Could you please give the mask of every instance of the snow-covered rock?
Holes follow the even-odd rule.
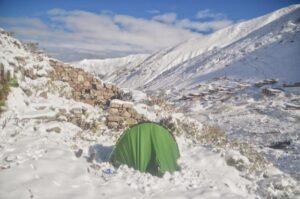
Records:
[[[236,151],[230,150],[226,152],[225,157],[226,162],[229,166],[233,166],[239,170],[242,171],[248,168],[250,164],[250,163],[247,157],[246,157],[242,155],[238,152]]]

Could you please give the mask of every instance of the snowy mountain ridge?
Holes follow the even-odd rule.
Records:
[[[126,68],[133,68],[145,60],[148,55],[149,54],[133,54],[135,55],[131,55],[119,58],[101,59],[85,59],[81,61],[77,62],[72,62],[71,64],[76,67],[81,68],[89,72],[97,75],[101,77],[101,79],[105,79],[105,80],[109,81],[110,78],[114,78],[114,72],[121,69]]]
[[[300,51],[299,38],[299,25],[300,5],[294,5],[279,10],[261,17],[239,23],[218,31],[210,35],[204,37],[194,38],[174,46],[157,52],[149,56],[134,67],[122,67],[114,72],[119,75],[109,76],[109,80],[123,87],[132,88],[144,88],[148,89],[167,88],[174,88],[179,89],[188,87],[192,88],[204,80],[221,76],[230,76],[234,78],[245,78],[251,80],[259,80],[269,78],[276,78],[283,82],[298,81],[297,75],[300,71],[298,66],[300,62],[299,58],[295,59],[289,59],[289,55],[296,55]],[[94,71],[101,74],[100,70],[95,69]]]

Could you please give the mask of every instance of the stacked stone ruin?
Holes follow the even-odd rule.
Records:
[[[110,104],[108,112],[109,113],[106,121],[109,128],[118,129],[122,129],[128,126],[131,126],[138,123],[146,120],[146,118],[135,110],[133,106],[133,103],[115,99],[110,102]]]
[[[50,75],[51,79],[60,81],[67,82],[73,90],[72,92],[73,98],[77,101],[79,101],[93,105],[99,105],[104,106],[108,104],[111,99],[120,98],[120,91],[115,85],[103,83],[102,81],[96,78],[91,74],[81,69],[73,67],[69,65],[58,61],[50,60],[50,64],[54,69]]]
[[[100,127],[102,125],[101,122],[96,119],[94,120],[87,120],[86,115],[87,110],[83,107],[76,107],[78,108],[74,108],[69,111],[63,108],[59,109],[59,114],[57,115],[57,119],[61,121],[66,121],[72,123],[77,126],[84,130],[91,129],[96,129]]]

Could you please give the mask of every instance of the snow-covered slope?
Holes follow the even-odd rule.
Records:
[[[52,80],[48,75],[49,71],[53,70],[48,57],[42,54],[36,54],[28,52],[19,41],[7,35],[1,29],[0,38],[0,64],[15,74],[20,87],[12,87],[6,102],[5,109],[0,116],[0,198],[12,199],[35,198],[151,198],[170,198],[175,196],[183,198],[255,198],[258,194],[255,185],[258,178],[254,181],[244,178],[241,172],[231,165],[227,165],[227,160],[222,156],[199,144],[195,144],[184,136],[176,136],[181,152],[180,166],[182,170],[171,174],[167,173],[161,178],[157,177],[131,169],[126,166],[115,168],[108,162],[108,157],[121,132],[107,128],[105,124],[106,112],[98,106],[94,106],[77,101],[70,97],[72,92],[71,88],[67,82]],[[33,70],[38,75],[33,78],[24,72],[25,68]],[[89,129],[84,129],[77,121],[83,121],[91,124]],[[236,152],[231,158],[247,160],[244,156]],[[96,154],[96,160],[90,160],[91,151]],[[161,109],[160,114],[167,114]],[[291,190],[283,191],[292,194]],[[97,129],[92,128],[97,124]]]
[[[103,79],[105,79],[109,78],[108,80],[112,78],[114,78],[115,74],[114,72],[118,70],[122,70],[124,68],[133,68],[145,60],[148,55],[146,54],[137,54],[135,55],[131,55],[124,57],[119,58],[103,59],[85,59],[81,61],[71,63],[76,67],[78,67],[83,69],[91,73],[95,74],[99,76]]]
[[[121,86],[125,87],[136,88],[145,86],[149,89],[177,87],[182,88],[187,86],[192,87],[196,85],[203,80],[223,75],[230,76],[237,78],[260,79],[270,77],[277,78],[282,81],[297,81],[300,73],[300,59],[298,55],[300,51],[300,41],[299,37],[300,25],[300,5],[293,5],[264,16],[236,24],[216,32],[203,38],[195,38],[179,44],[175,46],[158,52],[148,57],[145,61],[134,68],[120,72],[118,76],[110,79]]]
[[[161,178],[134,170],[124,165],[118,168],[113,167],[107,159],[122,131],[109,129],[106,124],[107,110],[72,99],[72,89],[65,79],[54,80],[47,75],[54,69],[45,55],[28,52],[20,42],[1,31],[0,38],[0,64],[13,73],[20,86],[12,88],[0,117],[0,198],[122,198],[285,198],[299,198],[299,182],[300,176],[299,159],[299,130],[300,106],[299,87],[273,88],[268,84],[261,87],[245,81],[262,72],[252,73],[252,63],[268,63],[270,67],[263,78],[275,72],[272,66],[296,66],[299,62],[295,54],[298,50],[299,6],[292,6],[261,18],[225,29],[206,38],[211,38],[211,45],[197,38],[146,58],[142,64],[122,65],[107,77],[126,86],[139,87],[145,85],[149,88],[193,87],[202,81],[201,75],[205,75],[209,78],[223,74],[224,66],[232,70],[225,72],[235,78],[245,74],[245,80],[236,80],[221,78],[205,82],[197,87],[197,92],[184,96],[175,91],[169,92],[169,96],[145,102],[147,97],[138,92],[134,97],[134,107],[157,123],[161,119],[170,119],[177,133],[175,137],[181,152],[179,163],[181,170],[172,174],[167,173]],[[297,80],[297,68],[290,67],[283,70],[289,74],[283,74],[281,67],[276,76]],[[34,78],[25,72],[26,68],[36,74]],[[205,130],[205,124],[214,125],[212,130]],[[81,122],[89,124],[90,128],[82,127]],[[219,47],[210,49],[213,42]],[[111,60],[101,66],[110,66]],[[264,61],[258,62],[252,55]],[[264,60],[266,55],[274,57]],[[228,135],[228,139],[221,131],[225,131]],[[238,138],[231,142],[229,138]],[[247,30],[244,34],[241,27]],[[276,63],[270,64],[274,58]],[[280,53],[280,59],[275,57]],[[270,159],[276,167],[270,164]],[[250,65],[244,67],[245,62]],[[107,75],[111,72],[108,68]]]

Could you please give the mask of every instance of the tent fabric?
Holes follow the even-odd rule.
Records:
[[[120,166],[121,164],[125,164],[129,166],[142,172],[148,172],[154,175],[162,175],[165,171],[172,172],[180,169],[177,164],[177,160],[180,156],[177,144],[175,140],[172,136],[168,131],[168,130],[158,124],[154,123],[146,122],[134,126],[126,130],[119,139],[111,155],[110,160],[114,166]]]

